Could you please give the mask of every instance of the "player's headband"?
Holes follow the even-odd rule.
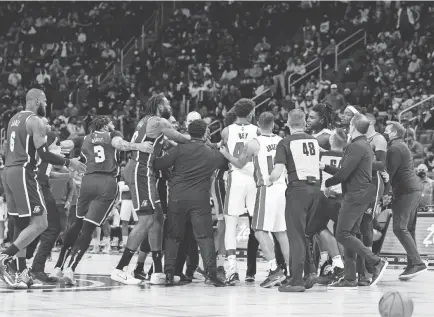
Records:
[[[360,112],[353,106],[350,105],[346,107],[346,110],[348,110],[352,112],[353,114],[354,115]]]

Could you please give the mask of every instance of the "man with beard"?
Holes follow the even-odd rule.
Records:
[[[17,288],[29,288],[32,282],[26,267],[26,247],[48,227],[45,203],[37,181],[35,171],[38,164],[36,157],[37,153],[42,162],[60,166],[65,166],[73,170],[85,171],[86,166],[76,159],[66,159],[53,153],[49,152],[46,139],[47,130],[46,124],[41,117],[45,117],[46,99],[45,93],[38,89],[30,89],[26,96],[26,110],[19,112],[11,118],[8,126],[7,135],[8,144],[5,167],[2,177],[3,184],[5,191],[8,211],[11,216],[15,216],[14,223],[14,242],[4,251],[0,255],[0,276],[9,286]],[[17,273],[10,266],[14,256],[18,258]]]
[[[341,127],[345,129],[349,137],[349,129],[350,123],[355,114],[360,113],[361,113],[360,109],[358,109],[359,107],[350,105],[346,107],[343,113],[341,120]]]
[[[309,133],[317,139],[320,147],[325,150],[330,150],[330,146],[329,139],[332,132],[333,125],[332,110],[330,106],[326,104],[321,103],[316,105],[309,111],[307,121],[306,128]]]
[[[93,120],[90,126],[90,134],[85,137],[80,154],[85,161],[87,169],[83,178],[77,205],[77,217],[73,225],[67,230],[55,269],[55,275],[60,278],[67,259],[70,255],[70,260],[63,272],[64,281],[68,285],[75,285],[74,272],[81,259],[88,248],[92,239],[92,235],[96,227],[100,227],[106,219],[118,197],[118,188],[117,184],[119,173],[119,162],[118,151],[134,151],[152,153],[153,147],[150,142],[146,142],[137,144],[124,141],[121,133],[115,130],[113,122],[107,116],[99,116]]]
[[[154,147],[154,154],[142,153],[135,151],[126,166],[124,172],[125,182],[130,188],[134,209],[136,210],[139,220],[129,235],[127,243],[122,256],[116,268],[111,275],[111,279],[124,284],[139,284],[143,281],[136,278],[131,274],[124,270],[129,264],[138,247],[149,233],[149,242],[151,247],[154,267],[153,269],[154,273],[151,277],[151,283],[156,284],[164,284],[166,281],[166,277],[162,270],[162,232],[161,228],[163,221],[163,214],[161,204],[156,185],[157,173],[153,167],[153,162],[156,157],[160,155],[164,142],[164,136],[169,139],[178,143],[185,143],[189,142],[189,138],[176,131],[168,121],[170,117],[171,111],[169,102],[163,95],[159,94],[154,96],[149,99],[146,107],[145,117],[140,120],[132,137],[132,143],[152,142]]]

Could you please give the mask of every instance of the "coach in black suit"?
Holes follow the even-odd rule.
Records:
[[[217,149],[205,144],[207,127],[206,123],[200,119],[189,123],[188,132],[191,137],[191,142],[184,144],[180,144],[170,149],[166,155],[155,159],[154,168],[161,170],[173,168],[169,182],[169,196],[167,218],[168,222],[165,245],[165,262],[166,286],[174,285],[174,274],[179,244],[184,237],[187,220],[191,222],[195,239],[198,243],[207,275],[207,281],[215,286],[225,286],[224,282],[218,279],[216,273],[216,256],[213,233],[213,224],[210,201],[211,177],[216,169],[220,169],[227,165],[227,161]]]
[[[334,175],[325,182],[326,188],[341,183],[344,196],[339,213],[337,225],[336,238],[345,248],[345,273],[344,278],[330,285],[333,288],[348,288],[357,287],[356,274],[356,254],[362,256],[374,269],[374,274],[372,284],[375,285],[387,267],[387,262],[383,261],[368,248],[356,237],[356,233],[358,233],[362,217],[368,207],[375,198],[376,191],[375,187],[372,183],[372,167],[374,159],[374,154],[371,147],[367,141],[366,134],[369,127],[369,121],[363,114],[356,114],[351,121],[350,128],[351,143],[346,147],[341,163],[341,168],[338,168],[326,165],[319,165],[328,173]],[[325,193],[327,196],[327,189]]]

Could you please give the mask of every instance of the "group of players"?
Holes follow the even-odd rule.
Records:
[[[17,113],[8,124],[5,168],[2,175],[8,211],[14,218],[14,242],[0,256],[0,277],[12,288],[28,288],[37,280],[42,283],[55,283],[62,277],[66,284],[75,285],[74,272],[91,242],[94,229],[103,224],[118,198],[119,164],[119,151],[131,151],[132,155],[122,175],[131,195],[132,204],[138,219],[127,240],[120,261],[111,274],[111,279],[124,284],[140,284],[144,281],[143,265],[132,271],[128,268],[134,254],[140,249],[142,255],[152,251],[153,267],[151,284],[166,284],[166,278],[162,265],[164,202],[160,198],[158,185],[161,181],[161,172],[154,169],[153,160],[162,154],[163,148],[189,142],[189,136],[177,132],[168,120],[171,114],[169,101],[162,95],[153,96],[147,103],[144,117],[138,124],[131,142],[126,142],[108,117],[100,116],[91,122],[89,134],[81,140],[58,142],[55,136],[50,138],[50,129],[45,119],[46,97],[42,90],[32,89],[26,95],[26,110]],[[274,116],[268,112],[261,113],[257,126],[252,123],[255,105],[250,99],[240,99],[227,115],[221,143],[215,146],[228,161],[228,170],[216,170],[211,192],[219,215],[215,242],[219,280],[231,286],[240,283],[236,257],[236,230],[239,217],[248,211],[256,238],[269,265],[269,276],[260,286],[267,287],[281,285],[280,291],[292,291],[290,275],[300,259],[310,265],[308,258],[291,259],[290,248],[297,248],[287,227],[308,236],[307,249],[311,248],[312,240],[316,239],[321,251],[318,268],[330,259],[332,270],[319,280],[316,271],[305,270],[303,291],[318,282],[325,284],[335,283],[345,274],[341,247],[328,227],[330,219],[336,224],[342,196],[342,186],[325,187],[326,180],[332,176],[321,170],[314,158],[320,154],[323,164],[338,167],[348,138],[345,129],[335,129],[332,111],[324,104],[318,104],[310,110],[306,122],[303,116],[297,124],[290,147],[292,167],[279,154],[278,148],[283,146],[282,138],[273,134]],[[29,272],[25,260],[25,248],[50,229],[50,214],[56,213],[46,204],[48,193],[42,193],[38,168],[45,165],[45,174],[50,176],[51,166],[63,166],[65,176],[75,170],[83,175],[75,219],[63,235],[63,244],[54,271],[48,277],[42,270]],[[288,209],[297,208],[297,199],[289,206],[285,194],[287,184],[302,181],[321,182],[322,197],[316,212],[301,226],[288,220]],[[367,136],[378,161],[384,162],[387,144],[383,136],[374,131],[375,117],[369,117],[371,124]],[[365,214],[366,232],[362,233],[366,247],[372,246],[368,233],[382,190],[382,180],[374,169],[372,181],[378,183],[377,198]],[[81,157],[69,159],[59,154],[61,149],[67,151],[81,143]],[[352,118],[359,111],[350,105],[344,112],[342,124],[348,127]],[[362,268],[359,272],[358,286],[371,285]],[[306,132],[310,133],[312,142],[303,142]],[[290,172],[297,174],[297,180],[287,179]],[[225,255],[228,262],[228,271],[223,270]],[[214,281],[210,282],[217,287],[225,284]],[[254,281],[254,276],[247,276],[246,281]],[[48,243],[48,250],[54,245],[54,241]]]

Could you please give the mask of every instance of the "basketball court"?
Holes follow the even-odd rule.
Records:
[[[71,288],[61,284],[56,287],[35,288],[28,290],[8,290],[4,284],[0,284],[0,317],[95,317],[99,316],[108,317],[143,317],[167,317],[171,316],[200,317],[222,317],[229,316],[246,317],[257,316],[262,317],[273,316],[350,317],[360,317],[379,316],[378,303],[384,292],[391,291],[407,292],[413,299],[415,306],[413,316],[431,316],[434,306],[434,270],[430,269],[426,274],[408,282],[401,282],[396,278],[403,268],[395,265],[387,271],[382,281],[376,287],[359,288],[359,290],[328,290],[323,286],[317,286],[301,294],[278,293],[277,288],[265,289],[259,287],[266,274],[266,263],[258,259],[258,272],[255,284],[246,284],[243,280],[239,287],[217,288],[205,285],[201,280],[188,285],[167,288],[163,286],[136,286],[122,285],[110,280],[109,274],[120,258],[120,254],[100,255],[86,254],[78,268],[78,284]],[[245,276],[246,262],[239,262],[242,281]],[[47,271],[51,270],[59,253],[53,253],[53,260],[47,264]],[[151,262],[149,258],[145,267],[149,267]]]

